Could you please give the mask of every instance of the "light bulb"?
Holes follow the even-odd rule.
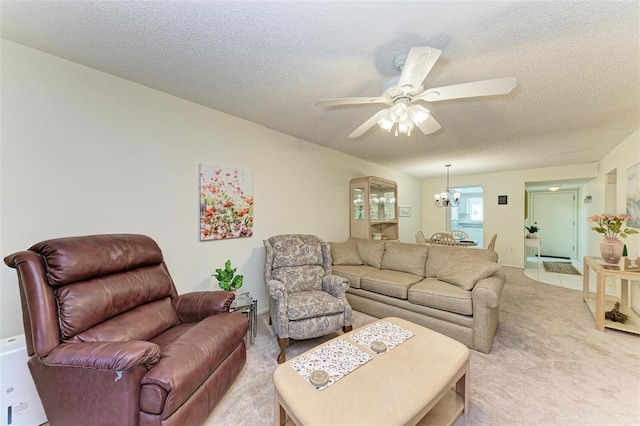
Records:
[[[457,193],[454,193],[454,199],[455,201],[459,200],[459,199],[461,195],[459,192],[455,192]]]
[[[436,201],[440,201],[440,194],[435,194],[434,197]]]
[[[410,133],[414,126],[413,122],[407,119],[399,123],[398,124],[398,129],[400,133],[404,133],[410,136]]]
[[[419,125],[426,120],[429,116],[430,111],[419,105],[411,105],[409,108],[409,116],[413,122],[417,125]]]
[[[405,120],[407,116],[408,110],[408,109],[406,104],[402,102],[397,102],[391,109],[389,115],[391,119],[395,122],[400,122]]]
[[[394,122],[390,117],[390,113],[386,113],[378,122],[378,125],[383,129],[389,131],[390,131],[393,126]]]

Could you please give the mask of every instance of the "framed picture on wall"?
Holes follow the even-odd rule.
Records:
[[[634,218],[626,223],[628,227],[640,228],[640,163],[638,163],[627,170],[627,188],[626,209],[626,213]]]
[[[214,240],[247,237],[252,237],[253,217],[253,183],[252,172],[206,164],[200,164],[200,240]]]

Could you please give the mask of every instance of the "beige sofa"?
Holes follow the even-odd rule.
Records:
[[[349,279],[350,287],[347,291],[346,296],[353,309],[380,318],[391,316],[399,317],[421,325],[453,338],[473,349],[486,353],[490,352],[498,321],[500,296],[505,282],[505,274],[500,270],[497,253],[492,250],[433,245],[424,245],[352,238],[345,242],[331,243],[332,263],[332,273]]]

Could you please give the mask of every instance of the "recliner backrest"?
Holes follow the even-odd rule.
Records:
[[[62,238],[44,241],[31,247],[29,251],[38,254],[43,265],[44,280],[21,282],[28,300],[32,301],[37,294],[52,294],[53,298],[47,297],[42,301],[56,306],[29,306],[32,330],[42,327],[51,331],[51,315],[39,315],[35,310],[55,311],[57,328],[56,337],[58,341],[108,341],[147,340],[180,322],[171,299],[177,295],[174,285],[163,261],[161,250],[151,238],[142,235],[128,234],[117,234]],[[48,347],[54,342],[49,339]]]
[[[287,287],[287,291],[294,292],[317,290],[322,290],[322,278],[330,273],[330,257],[328,251],[328,245],[314,235],[294,234],[273,236],[264,242],[267,252],[267,261],[265,267],[265,278],[281,280]]]

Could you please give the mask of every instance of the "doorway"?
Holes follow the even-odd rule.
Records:
[[[541,255],[547,257],[568,258],[573,259],[577,258],[576,247],[577,236],[576,223],[577,206],[576,202],[577,194],[573,191],[564,192],[536,193],[531,194],[532,212],[531,223],[539,227],[538,236],[541,241]]]
[[[449,189],[453,193],[457,192],[460,193],[459,205],[448,209],[447,216],[448,231],[453,230],[462,230],[468,235],[468,239],[478,242],[478,248],[483,248],[483,223],[484,217],[483,194],[483,187],[478,186],[472,187],[458,187]]]

